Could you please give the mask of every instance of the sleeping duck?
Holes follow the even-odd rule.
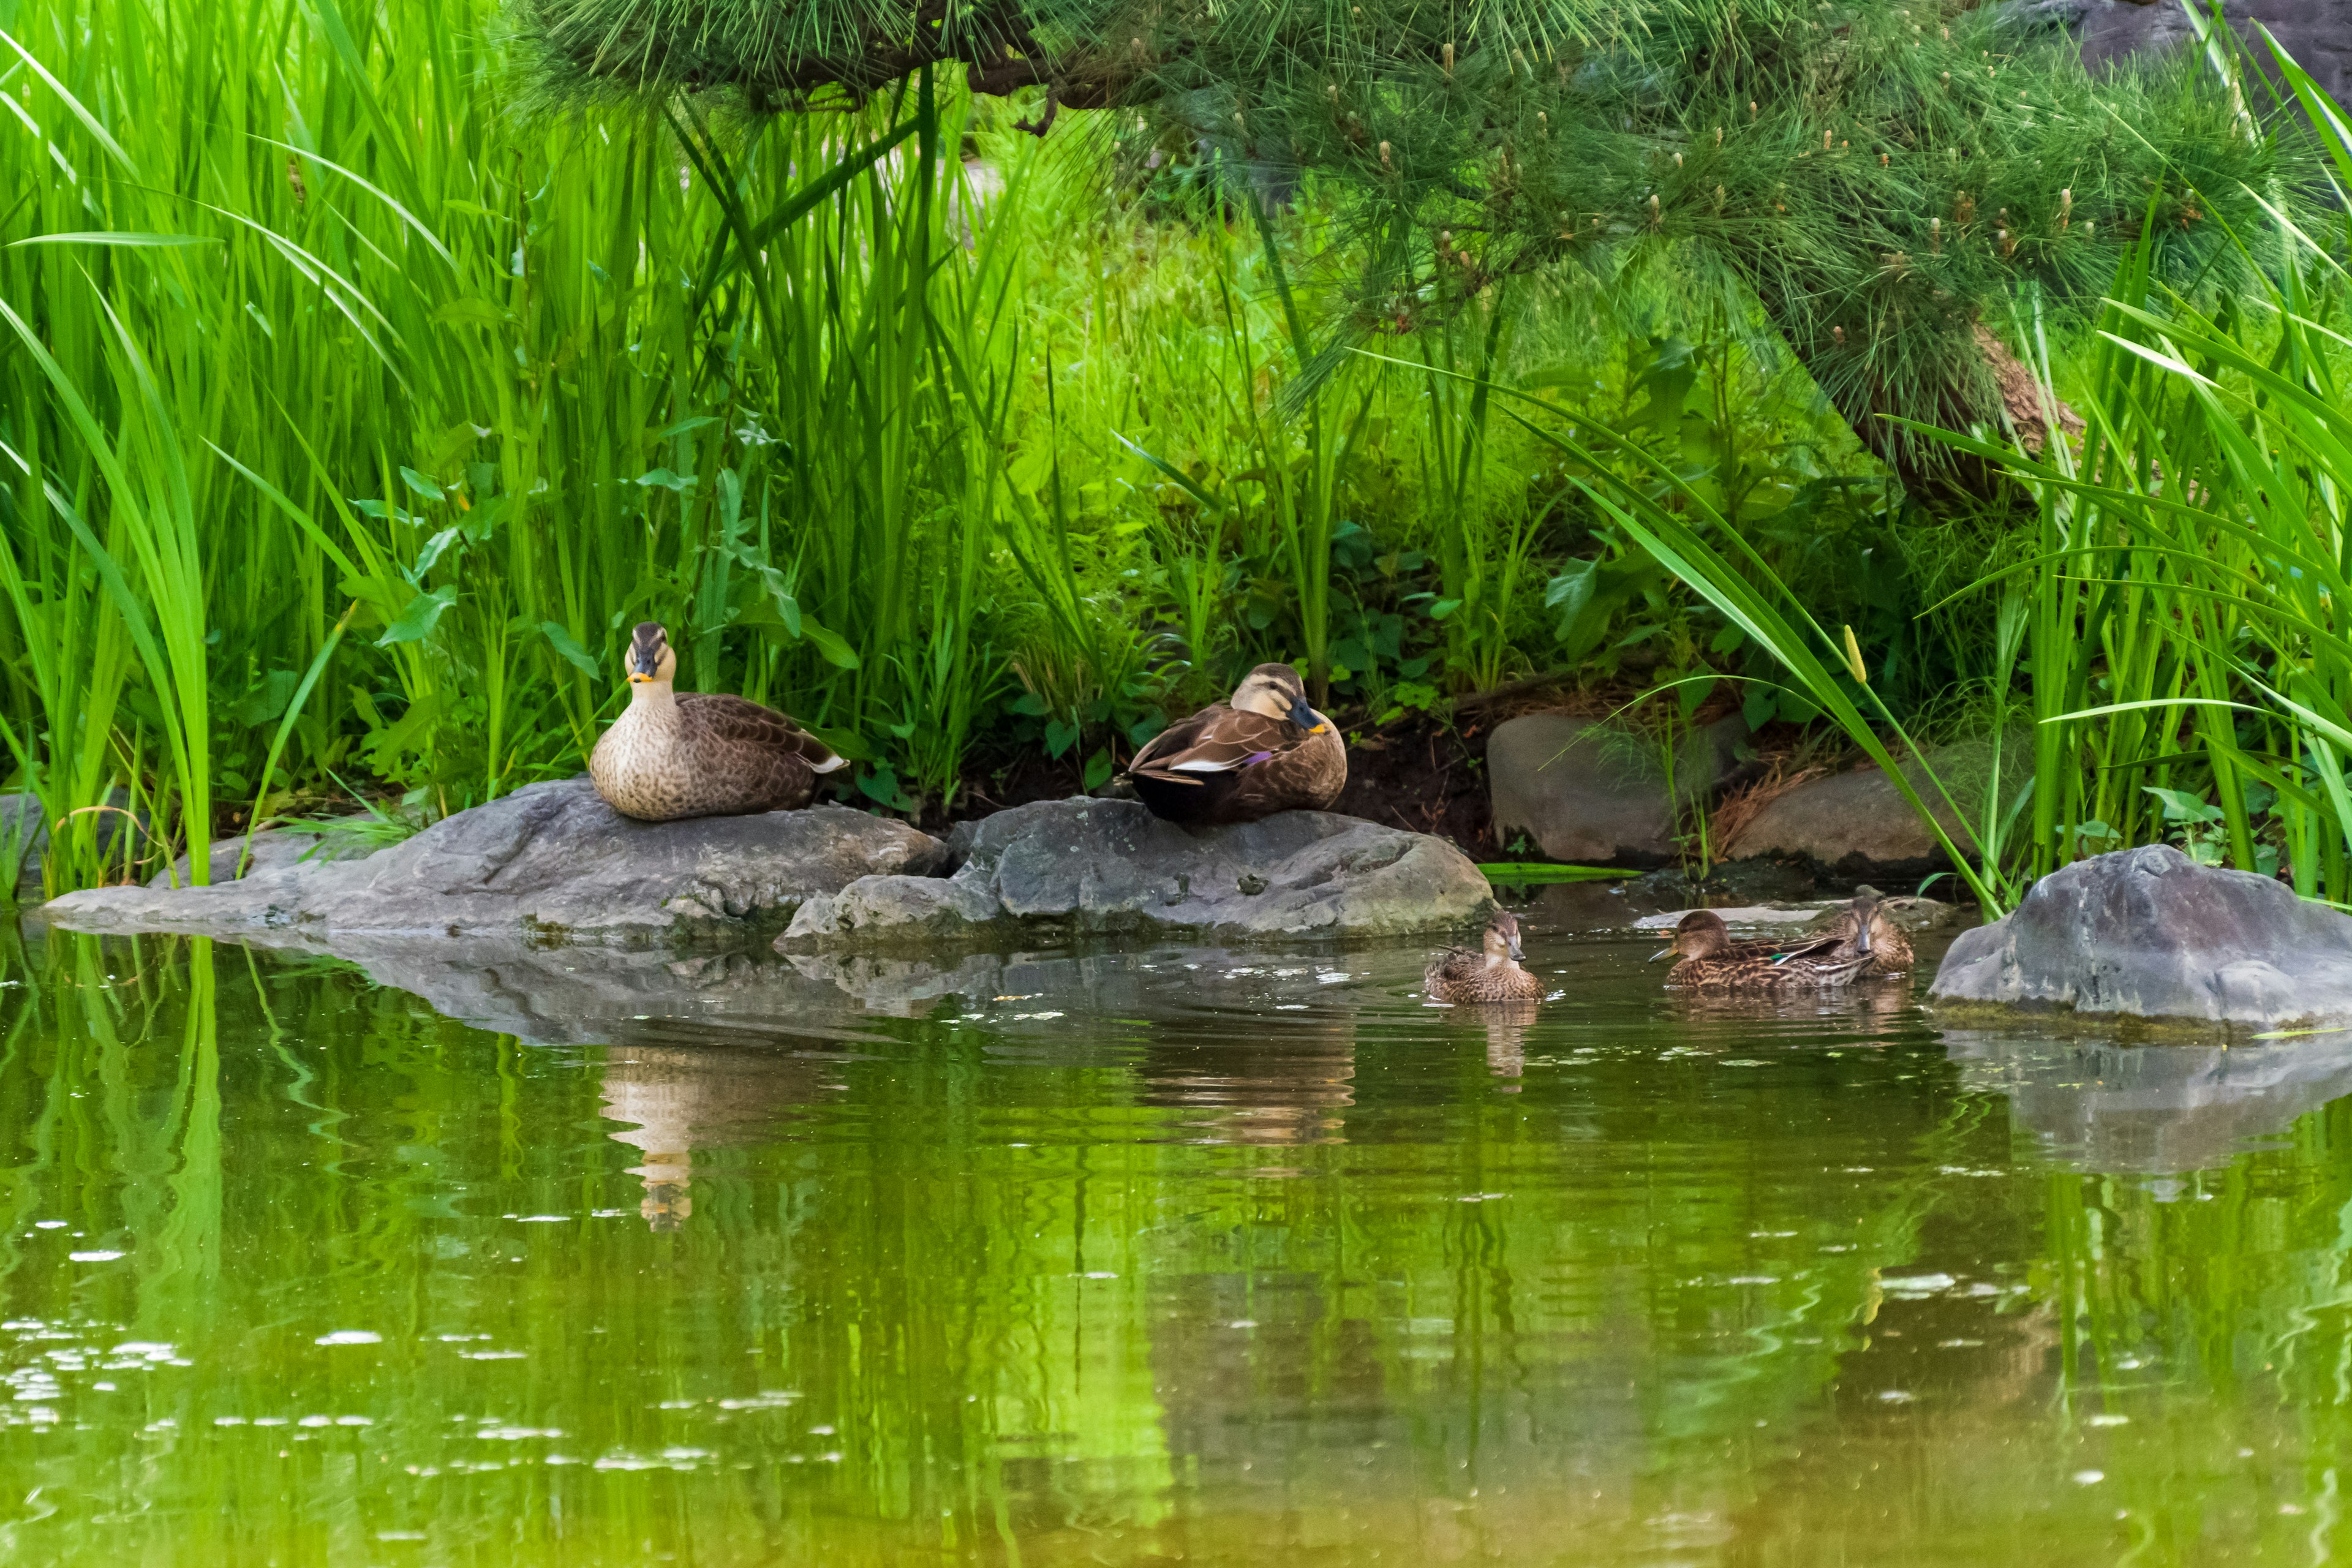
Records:
[[[752,814],[806,806],[814,794],[817,775],[841,768],[845,760],[784,714],[734,695],[674,692],[677,658],[660,624],[636,625],[625,668],[631,689],[631,704],[600,738],[590,757],[589,774],[599,795],[619,813],[653,823],[697,816]]]
[[[1226,703],[1213,704],[1161,732],[1138,752],[1125,770],[1139,799],[1156,816],[1190,826],[1249,822],[1288,809],[1328,809],[1347,782],[1347,751],[1334,725],[1308,705],[1303,684],[1295,669],[1285,664],[1264,664],[1249,672]]]
[[[1499,910],[1491,919],[1483,937],[1482,951],[1449,949],[1433,958],[1424,972],[1424,993],[1430,999],[1453,1004],[1525,1002],[1539,999],[1544,993],[1540,980],[1519,965],[1523,956],[1517,922],[1510,912]]]
[[[1653,956],[1653,962],[1674,955],[1677,960],[1666,977],[1673,987],[1763,991],[1833,987],[1852,983],[1870,961],[1869,929],[1864,924],[1853,934],[1812,936],[1795,942],[1735,942],[1722,919],[1712,910],[1701,910],[1689,912],[1677,923],[1674,942]]]

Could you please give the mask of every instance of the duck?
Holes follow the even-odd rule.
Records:
[[[1859,926],[1856,934],[1843,938],[1823,934],[1797,943],[1733,941],[1723,920],[1712,910],[1699,910],[1685,915],[1676,927],[1674,942],[1652,956],[1652,963],[1673,955],[1677,959],[1665,982],[1671,987],[1756,990],[1840,987],[1854,980],[1870,959],[1868,926]]]
[[[1482,950],[1447,949],[1432,959],[1424,971],[1424,994],[1433,1000],[1457,1005],[1535,1001],[1544,994],[1541,980],[1519,965],[1523,956],[1517,921],[1508,910],[1498,910],[1490,920],[1483,936]]]
[[[1866,951],[1868,957],[1856,977],[1866,978],[1908,973],[1914,964],[1914,952],[1909,933],[1890,913],[1884,897],[1872,888],[1860,888],[1848,904],[1812,933],[1814,938],[1832,941],[1840,951]],[[1866,944],[1860,942],[1863,931],[1868,932]]]
[[[677,660],[661,624],[648,621],[635,626],[625,668],[631,693],[630,705],[599,739],[589,758],[589,775],[600,797],[623,816],[646,822],[800,809],[813,799],[818,777],[842,767],[845,760],[784,714],[736,695],[675,692]]]
[[[1290,809],[1328,810],[1344,788],[1348,773],[1345,744],[1332,722],[1311,707],[1297,672],[1288,665],[1269,663],[1250,670],[1225,703],[1212,704],[1159,734],[1134,754],[1124,773],[1139,800],[1156,817],[1188,826],[1248,823]]]

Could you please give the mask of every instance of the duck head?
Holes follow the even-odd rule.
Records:
[[[1297,671],[1289,665],[1271,663],[1254,668],[1235,689],[1230,700],[1230,707],[1276,719],[1288,719],[1311,733],[1322,733],[1329,723],[1308,704],[1305,687]]]
[[[1489,967],[1524,959],[1518,925],[1515,916],[1507,910],[1498,910],[1491,919],[1484,934],[1483,947]]]
[[[677,659],[667,638],[666,629],[659,623],[645,622],[635,626],[630,647],[624,665],[626,679],[636,692],[649,687],[665,691],[672,688]]]
[[[1866,887],[1854,896],[1850,905],[1856,925],[1855,952],[1866,954],[1872,952],[1874,935],[1890,918],[1885,913],[1881,896]]]
[[[1668,946],[1653,954],[1651,963],[1672,956],[1680,959],[1696,959],[1707,957],[1722,950],[1730,941],[1728,929],[1719,916],[1710,910],[1701,910],[1687,913],[1677,925],[1674,939]]]

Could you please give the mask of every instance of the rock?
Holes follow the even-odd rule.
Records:
[[[2095,69],[2137,58],[2166,55],[2193,44],[2197,34],[2179,5],[2139,0],[2005,0],[1999,12],[2010,28],[2027,36],[2067,34],[2079,45],[2084,65]],[[2268,73],[2269,54],[2253,25],[2261,23],[2338,104],[2346,103],[2352,85],[2352,5],[2343,0],[2225,0],[2224,16]]]
[[[2251,47],[2255,59],[2267,66],[2271,57],[2254,25],[2264,26],[2295,61],[2339,104],[2347,102],[2347,88],[2352,88],[2352,6],[2342,0],[2226,0],[2223,17]],[[2087,0],[2076,33],[2085,65],[2095,68],[2130,57],[2168,54],[2195,44],[2195,33],[2186,14],[2176,5],[2132,3],[2128,0]]]
[[[242,836],[213,842],[208,858],[211,882],[218,884],[236,879],[238,864],[242,858],[247,877],[309,862],[323,862],[363,858],[376,847],[354,834],[310,832],[290,829],[265,829],[253,835],[249,846]],[[149,888],[188,888],[193,857],[183,854],[172,868],[149,879]]]
[[[777,946],[791,951],[1085,932],[1191,932],[1239,938],[1358,936],[1447,930],[1477,921],[1491,907],[1486,880],[1475,866],[1448,842],[1328,813],[1289,812],[1255,823],[1189,833],[1128,802],[1075,797],[1018,806],[982,820],[971,835],[966,862],[946,880],[887,875],[867,878],[803,905]]]
[[[1897,880],[1926,876],[1950,864],[1941,844],[1879,768],[1869,767],[1803,781],[1769,801],[1719,853],[1730,860],[1767,857],[1811,862],[1840,877],[1880,876]],[[1994,755],[1990,742],[1974,741],[1930,750],[1924,763],[1915,758],[1904,770],[1914,788],[1935,807],[1938,822],[1964,849],[1974,852],[1975,841],[1965,818],[1979,816]],[[2032,757],[2028,744],[2014,739],[2004,744],[2001,772],[2011,785],[2021,777]],[[1964,816],[1944,804],[1929,779],[1931,771],[1951,792]]]
[[[1961,934],[1948,952],[1929,990],[1937,1002],[2051,1005],[2083,1013],[2276,1028],[2352,1022],[2352,917],[2301,900],[2281,883],[2254,874],[2201,867],[2170,846],[2151,846],[2085,858],[2041,879],[2009,916]]]
[[[290,864],[209,889],[107,888],[68,894],[43,906],[46,919],[81,931],[159,930],[231,935],[258,928],[298,928],[321,935],[499,932],[625,942],[775,927],[810,897],[835,892],[863,876],[933,870],[944,847],[906,825],[839,806],[655,824],[633,822],[605,805],[584,778],[528,786],[498,801],[454,815],[406,841],[359,860]]]
[[[1497,725],[1488,740],[1486,761],[1496,840],[1507,845],[1514,832],[1523,832],[1552,860],[1572,863],[1656,865],[1678,858],[1674,834],[1678,806],[1711,793],[1734,765],[1734,751],[1748,731],[1736,714],[1686,737],[1679,749],[1675,782],[1675,803],[1670,805],[1656,750],[1637,737],[1600,721],[1556,712],[1536,712]]]
[[[38,903],[42,893],[42,870],[49,840],[42,801],[29,792],[0,795],[0,868],[5,868],[12,856],[16,858],[17,875],[13,884],[0,879],[0,900],[9,897],[11,886],[18,902]],[[118,787],[109,793],[107,809],[95,813],[99,847],[109,855],[119,853],[121,836],[127,826],[138,835],[138,843],[145,843],[146,814],[131,815],[129,792]]]

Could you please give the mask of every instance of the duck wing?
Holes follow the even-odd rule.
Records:
[[[1309,738],[1308,732],[1289,721],[1216,704],[1168,729],[1150,742],[1131,760],[1126,772],[1173,783],[1202,784],[1207,775],[1233,773],[1293,749]]]
[[[741,697],[727,694],[698,693],[682,695],[677,700],[683,722],[717,740],[751,747],[772,753],[795,755],[815,772],[826,772],[839,763],[835,752],[786,715]]]

